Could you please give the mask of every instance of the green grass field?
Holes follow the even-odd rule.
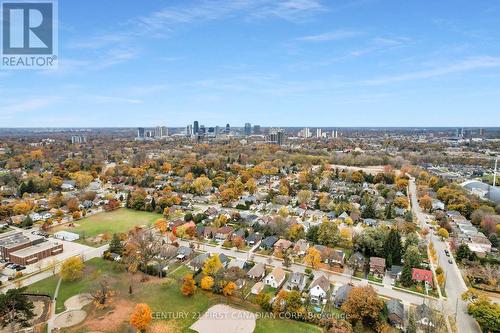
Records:
[[[90,216],[74,222],[76,227],[63,226],[55,227],[51,232],[56,232],[62,230],[78,233],[81,236],[79,242],[89,245],[96,245],[90,243],[87,239],[101,234],[108,233],[112,234],[115,233],[127,232],[135,226],[148,225],[148,226],[152,224],[158,219],[163,217],[159,214],[134,210],[123,208],[110,212],[105,212]]]
[[[102,274],[106,274],[113,277],[117,277],[123,269],[119,264],[98,258],[96,258],[85,262],[86,267],[83,278],[77,281],[67,282],[62,281],[59,291],[56,303],[56,314],[65,311],[64,303],[69,297],[82,293],[89,292],[95,280],[95,272],[99,271]],[[28,286],[28,292],[34,293],[47,294],[53,298],[59,277],[60,276],[53,276]]]
[[[296,321],[288,320],[278,320],[267,318],[262,318],[257,320],[256,327],[253,333],[283,332],[292,333],[321,333],[322,331],[320,328],[311,324]]]

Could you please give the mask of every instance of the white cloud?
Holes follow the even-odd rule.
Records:
[[[358,36],[362,34],[362,32],[357,31],[339,30],[338,31],[328,32],[315,35],[303,36],[296,39],[300,41],[313,42],[331,41],[336,40],[346,39]]]
[[[15,101],[3,106],[0,106],[0,114],[4,116],[9,115],[13,115],[24,112],[35,111],[46,108],[52,105],[61,100],[61,97],[55,96],[49,96],[45,97],[39,97],[25,98],[21,101]]]
[[[364,84],[375,85],[380,85],[397,82],[409,81],[430,78],[452,74],[488,68],[500,68],[500,57],[481,56],[483,57],[473,57],[449,64],[425,70],[411,72],[390,76],[384,76],[377,78],[363,81]]]

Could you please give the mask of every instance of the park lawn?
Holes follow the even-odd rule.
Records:
[[[116,276],[120,273],[115,269],[119,265],[113,262],[107,261],[100,258],[96,258],[86,262],[85,265],[86,266],[83,278],[79,280],[69,282],[62,281],[59,290],[56,302],[56,313],[62,313],[65,309],[64,302],[69,298],[80,293],[84,293],[89,292],[95,280],[94,272],[99,271],[103,274],[107,274],[111,276]],[[60,276],[56,275],[43,280],[29,286],[28,288],[28,292],[43,294],[48,294],[53,298],[59,277]]]
[[[259,318],[256,323],[256,327],[253,333],[272,333],[276,332],[299,333],[321,333],[322,331],[320,328],[311,324],[307,323],[284,319],[278,320],[270,318]]]
[[[91,237],[106,233],[110,234],[127,232],[135,226],[147,225],[148,226],[153,224],[158,219],[162,217],[162,215],[155,213],[133,210],[131,209],[121,208],[117,210],[109,212],[104,212],[80,219],[80,220],[74,222],[77,227],[68,227],[67,225],[54,228],[53,232],[64,230],[77,233],[81,236],[79,241],[86,244],[85,239]]]

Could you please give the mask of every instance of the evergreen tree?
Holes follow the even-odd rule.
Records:
[[[21,224],[22,227],[24,228],[28,228],[32,226],[33,225],[33,221],[29,215],[28,214],[26,218],[25,218]]]
[[[384,244],[384,252],[388,267],[390,267],[394,264],[399,265],[401,262],[402,255],[402,251],[401,238],[399,232],[395,229],[391,229],[388,236],[386,241]],[[389,261],[389,255],[391,260]]]
[[[112,239],[109,246],[109,251],[117,254],[122,255],[123,251],[123,246],[119,237],[117,233],[114,233],[112,237]]]
[[[405,263],[405,264],[402,271],[400,280],[404,287],[409,287],[411,286],[413,282],[412,275],[412,269],[409,265]]]
[[[372,202],[368,202],[366,205],[366,206],[362,213],[362,217],[365,218],[376,218],[376,212]]]
[[[155,199],[153,196],[151,203],[152,212],[153,210],[154,212],[156,208],[156,204]]]
[[[32,179],[31,178],[28,182],[28,183],[26,187],[26,192],[31,193],[35,193],[36,191],[36,187]]]
[[[126,205],[124,205],[128,208],[130,208],[130,202],[131,194],[130,189],[127,193]]]
[[[0,327],[3,328],[11,324],[13,332],[16,324],[22,327],[29,327],[29,321],[36,315],[33,313],[34,305],[24,293],[26,291],[26,287],[23,288],[13,289],[8,290],[5,294],[0,294]]]
[[[27,187],[26,183],[22,182],[20,185],[18,192],[19,192],[19,196],[22,197],[24,193],[28,192],[27,191],[27,190],[26,186]]]
[[[386,219],[393,219],[394,217],[393,210],[393,206],[392,202],[388,204],[385,209],[385,213]]]

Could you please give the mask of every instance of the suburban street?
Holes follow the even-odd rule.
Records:
[[[443,299],[445,307],[445,311],[450,314],[454,314],[456,322],[457,329],[459,333],[480,332],[478,324],[472,317],[467,314],[466,304],[461,299],[461,294],[467,290],[466,285],[452,255],[447,242],[442,241],[436,236],[432,232],[428,223],[431,221],[431,216],[423,212],[418,203],[416,191],[415,179],[411,178],[409,184],[409,189],[412,209],[421,228],[427,228],[431,231],[427,236],[427,241],[433,241],[438,257],[438,264],[443,268],[446,278],[445,287],[447,299]],[[450,253],[450,257],[447,257],[444,251],[446,248]],[[448,261],[451,257],[453,263],[449,265]]]

